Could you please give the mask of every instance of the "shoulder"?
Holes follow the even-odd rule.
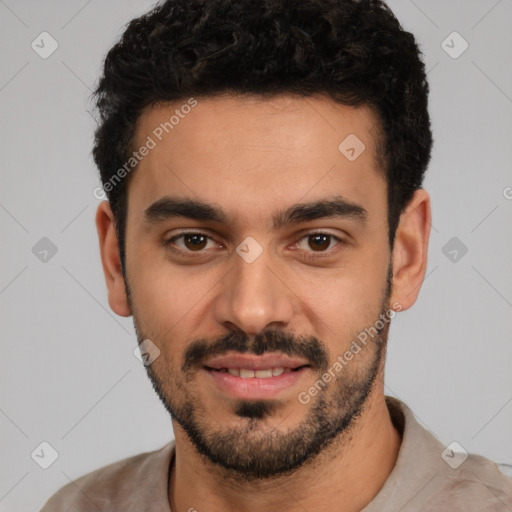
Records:
[[[512,510],[512,478],[501,473],[496,463],[480,455],[470,454],[458,470],[450,471],[446,470],[439,474],[440,478],[439,487],[437,495],[443,499],[443,503],[455,503],[463,510],[475,510],[477,505],[479,511],[490,511]]]
[[[405,512],[419,511],[426,512],[435,511],[466,512],[478,510],[480,512],[495,512],[503,510],[512,510],[512,479],[501,473],[496,463],[489,459],[476,454],[469,454],[462,449],[454,452],[451,448],[452,444],[445,446],[428,430],[419,423],[409,408],[396,398],[386,397],[386,401],[393,423],[402,436],[402,443],[395,466],[383,488],[367,510],[373,512],[379,510],[401,510]]]
[[[62,512],[72,510],[78,512],[99,508],[105,512],[110,510],[109,505],[115,506],[119,510],[131,510],[130,506],[139,500],[143,501],[149,496],[156,500],[166,499],[169,466],[174,450],[174,440],[160,449],[155,451],[143,453],[118,461],[93,471],[69,483],[57,491],[44,505],[40,512]]]

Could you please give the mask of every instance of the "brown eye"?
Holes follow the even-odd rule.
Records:
[[[165,246],[169,246],[173,251],[187,256],[198,255],[196,256],[206,255],[207,251],[204,249],[209,249],[215,246],[213,239],[208,235],[198,232],[184,232],[169,239],[163,242]],[[208,246],[209,243],[214,245]]]
[[[293,250],[299,249],[299,255],[302,259],[316,261],[324,260],[337,256],[347,243],[341,238],[331,233],[320,231],[307,233],[294,244]]]
[[[306,253],[326,253],[327,256],[332,252],[331,249],[337,245],[343,244],[343,240],[336,236],[328,233],[320,232],[306,234],[296,243],[296,247]]]
[[[314,234],[308,236],[309,246],[315,251],[323,251],[329,248],[330,243],[332,236],[325,234]]]
[[[198,233],[196,234],[189,234],[183,235],[183,239],[185,247],[190,250],[194,251],[196,250],[200,250],[204,249],[207,243],[208,238],[204,235]]]

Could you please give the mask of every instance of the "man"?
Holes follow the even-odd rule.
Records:
[[[172,417],[175,440],[159,450],[120,461],[82,477],[55,493],[42,512],[73,511],[319,511],[512,510],[512,481],[500,473],[494,463],[475,454],[451,466],[441,456],[445,447],[418,423],[404,403],[384,395],[384,362],[390,319],[415,303],[425,275],[431,214],[429,195],[421,187],[433,143],[427,106],[428,86],[416,43],[382,2],[375,0],[171,0],[129,24],[120,41],[109,52],[96,94],[101,123],[96,133],[94,154],[109,201],[99,204],[96,219],[109,302],[115,314],[132,317],[151,383]]]

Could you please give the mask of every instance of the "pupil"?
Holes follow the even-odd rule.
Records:
[[[189,235],[185,237],[187,247],[190,248],[194,249],[202,249],[204,246],[206,241],[206,237],[204,235],[198,234],[192,234],[194,235]],[[189,243],[192,247],[188,247]]]
[[[314,244],[316,244],[317,242],[316,241],[323,239],[323,243],[320,243],[320,245],[317,244],[316,247],[317,248],[323,249],[328,248],[329,244],[329,235],[325,235],[322,234],[318,235],[311,235],[311,239],[315,240]],[[312,248],[316,250],[314,246]]]

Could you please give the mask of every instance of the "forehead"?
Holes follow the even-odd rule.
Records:
[[[227,96],[187,99],[169,104],[155,105],[145,110],[137,124],[134,147],[152,146],[138,165],[129,187],[129,205],[138,204],[142,210],[165,195],[195,197],[208,202],[225,203],[242,214],[254,217],[271,215],[267,208],[276,204],[280,206],[335,195],[342,195],[350,201],[360,203],[363,198],[381,204],[386,195],[386,186],[378,154],[380,127],[377,118],[371,109],[365,106],[354,108],[339,104],[324,96],[302,97],[283,95],[269,99],[253,96]]]

